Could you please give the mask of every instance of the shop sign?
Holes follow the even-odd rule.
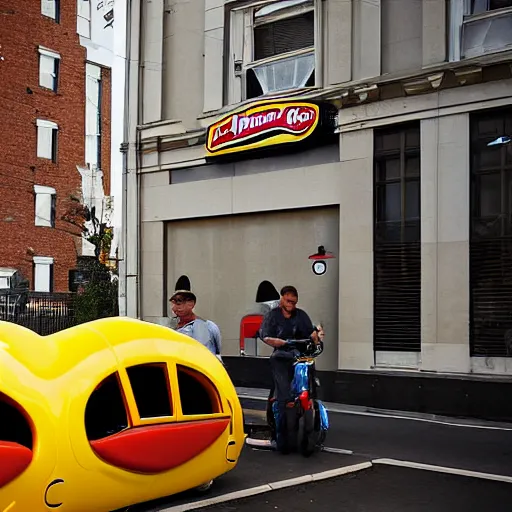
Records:
[[[243,110],[230,114],[208,128],[206,147],[208,153],[212,156],[222,155],[304,140],[314,132],[319,122],[319,106],[315,104],[302,102],[277,102],[273,103],[265,102],[250,105]]]

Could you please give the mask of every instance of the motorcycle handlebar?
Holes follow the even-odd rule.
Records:
[[[314,349],[311,354],[313,357],[317,357],[323,352],[324,346],[322,340],[316,345],[310,337],[306,339],[286,340],[288,346],[294,346],[301,345],[300,349],[304,350],[308,350],[314,344]]]

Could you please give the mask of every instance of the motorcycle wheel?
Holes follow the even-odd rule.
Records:
[[[315,409],[309,409],[308,411],[304,411],[299,420],[299,424],[298,439],[299,441],[301,454],[305,457],[309,457],[315,452],[318,438],[318,433],[315,428]]]
[[[277,450],[283,454],[288,454],[296,450],[297,442],[297,406],[292,407],[286,407],[281,422],[280,431],[277,435]]]

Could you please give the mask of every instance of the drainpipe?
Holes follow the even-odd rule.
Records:
[[[125,187],[125,198],[123,212],[124,240],[125,253],[124,258],[125,262],[126,310],[126,315],[133,318],[138,318],[140,313],[139,290],[139,215],[140,201],[138,183],[137,139],[139,84],[140,48],[140,14],[141,0],[129,0],[127,27],[127,113],[125,120],[125,140],[127,144],[126,164],[123,176]]]

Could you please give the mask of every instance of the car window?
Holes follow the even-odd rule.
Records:
[[[127,372],[134,395],[140,418],[145,419],[159,417],[168,417],[173,415],[172,399],[170,389],[167,367],[165,363],[156,363],[152,364],[144,364],[128,367]]]

